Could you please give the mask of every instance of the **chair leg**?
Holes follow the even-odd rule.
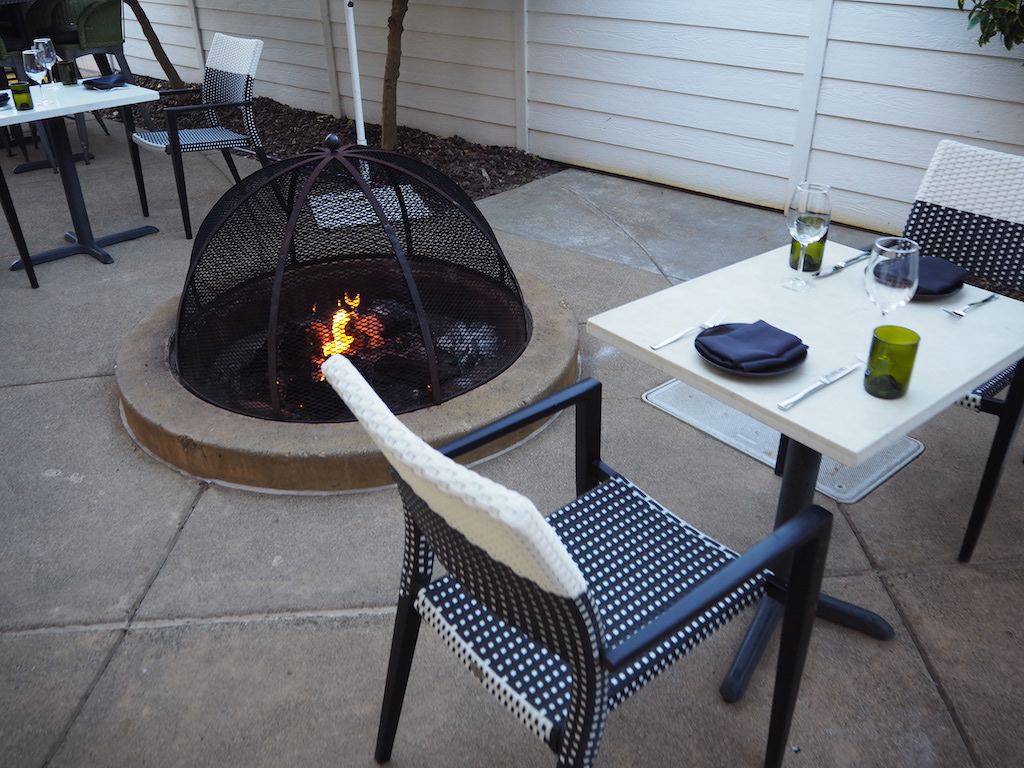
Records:
[[[1024,416],[1024,361],[1019,361],[1004,403],[998,414],[998,423],[979,488],[958,557],[961,562],[969,562],[972,556],[995,494],[1011,442]]]
[[[832,522],[830,518],[818,536],[799,549],[792,560],[787,590],[767,743],[764,764],[765,768],[780,768],[787,749],[787,743],[815,618],[815,612],[826,560]]]
[[[780,477],[783,475],[785,462],[785,456],[789,442],[789,438],[785,435],[781,433],[777,450],[777,457],[774,471],[775,475]]]
[[[93,57],[96,64],[102,76],[109,75],[113,73],[107,54],[96,53]]]
[[[403,595],[399,600],[394,626],[390,656],[374,757],[377,763],[387,763],[390,759],[412,664],[421,621],[421,617],[413,607],[413,595]]]
[[[185,234],[186,239],[193,239],[184,174],[182,156],[181,156],[180,147],[172,150],[171,155],[172,165],[180,206]]]
[[[79,141],[85,164],[90,165],[90,160],[89,143],[87,129],[85,122],[85,117],[83,113],[77,113],[74,117]]]
[[[260,163],[264,167],[271,163],[264,148],[262,146],[254,148]]]
[[[48,162],[54,174],[58,173],[58,167],[46,127],[44,122],[38,122],[38,135]]]
[[[98,111],[93,111],[92,114],[96,121],[103,131],[106,136],[110,136],[110,133],[106,125],[101,113]]]
[[[240,183],[241,179],[236,165],[229,149],[222,149],[221,151],[226,163],[227,164],[236,184]]]
[[[139,149],[132,138],[135,131],[134,116],[131,105],[121,107],[121,114],[138,192],[142,213],[145,218],[149,216],[148,202],[146,193]]]
[[[591,768],[597,757],[608,712],[607,699],[607,674],[597,659],[579,660],[573,664],[573,671],[570,702],[560,745],[557,768]]]

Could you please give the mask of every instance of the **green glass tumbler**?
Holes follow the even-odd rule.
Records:
[[[864,388],[871,395],[885,399],[894,399],[902,397],[908,388],[921,336],[912,330],[897,326],[880,326],[874,330],[864,378]]]
[[[30,83],[23,81],[18,81],[10,84],[10,88],[16,109],[23,111],[30,110],[34,108],[33,98],[29,89]]]
[[[809,244],[806,248],[803,268],[802,272],[818,273],[822,266],[825,243],[827,239],[827,234],[820,240]],[[789,265],[791,269],[797,270],[798,268],[800,253],[800,245],[798,241],[794,239],[791,242],[791,247],[789,259]]]
[[[60,82],[65,86],[76,85],[78,81],[75,62],[71,61],[59,61],[54,64],[51,75],[55,80]]]

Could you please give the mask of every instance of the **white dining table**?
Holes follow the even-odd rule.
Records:
[[[114,261],[104,247],[158,232],[157,227],[145,226],[98,237],[93,234],[64,120],[65,116],[81,113],[120,107],[157,100],[159,96],[157,91],[133,85],[124,85],[106,90],[89,89],[80,83],[75,85],[51,84],[31,89],[35,105],[33,109],[23,111],[13,108],[13,98],[0,112],[0,128],[37,121],[44,121],[58,167],[74,231],[66,233],[65,238],[71,245],[32,255],[31,263],[35,265],[77,254],[87,254],[108,265]],[[24,268],[23,261],[20,259],[10,266],[12,270]],[[137,154],[138,148],[129,141],[129,151]],[[47,99],[51,104],[42,104]]]
[[[988,292],[968,284],[951,296],[928,301],[914,301],[883,318],[863,289],[863,263],[855,264],[832,276],[808,279],[812,287],[803,293],[786,290],[781,283],[790,274],[787,245],[679,284],[589,318],[586,328],[597,338],[777,430],[788,440],[776,517],[776,526],[812,502],[822,454],[853,468],[955,402],[962,396],[1024,356],[1024,303],[1003,296],[958,319],[942,311],[988,296]],[[712,367],[698,354],[691,336],[655,351],[650,346],[684,328],[702,323],[721,309],[726,311],[722,323],[763,321],[798,336],[809,346],[805,362],[787,374],[762,378],[743,378]],[[779,409],[778,403],[839,366],[866,359],[874,327],[885,324],[903,325],[918,332],[921,339],[908,390],[901,399],[878,399],[863,391],[863,367],[801,401],[789,410]],[[730,702],[740,697],[778,618],[778,603],[764,600],[721,691]],[[884,640],[893,636],[892,628],[882,617],[823,594],[818,615]],[[826,248],[822,272],[859,251],[830,241]],[[1024,364],[1016,374],[1024,376]]]

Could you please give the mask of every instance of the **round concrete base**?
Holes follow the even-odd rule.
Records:
[[[169,367],[169,342],[175,327],[178,299],[163,304],[152,316],[137,326],[120,349],[114,370],[124,424],[137,443],[157,458],[190,476],[234,486],[283,492],[335,492],[385,486],[392,482],[387,464],[358,423],[301,424],[266,421],[229,412],[201,400],[181,386]],[[495,379],[448,402],[401,416],[403,422],[430,444],[440,446],[571,384],[578,376],[578,330],[574,319],[551,288],[529,275],[520,275],[520,283],[533,317],[534,332],[526,351],[512,366]],[[531,430],[492,444],[486,451],[467,458],[472,461],[507,447],[543,425],[539,423]]]

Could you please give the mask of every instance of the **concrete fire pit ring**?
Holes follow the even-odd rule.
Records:
[[[230,412],[203,401],[182,387],[169,368],[169,343],[175,326],[178,299],[169,300],[135,328],[119,350],[114,369],[123,423],[135,442],[153,457],[189,476],[234,487],[285,493],[328,493],[376,488],[392,483],[388,465],[358,423],[305,424],[269,421]],[[403,422],[432,445],[439,446],[540,399],[574,382],[578,375],[578,329],[575,319],[550,287],[530,275],[519,274],[519,281],[533,318],[533,335],[523,355],[498,377],[443,404],[402,415]],[[532,430],[508,437],[469,457],[473,461],[507,448],[544,426],[540,423]]]

